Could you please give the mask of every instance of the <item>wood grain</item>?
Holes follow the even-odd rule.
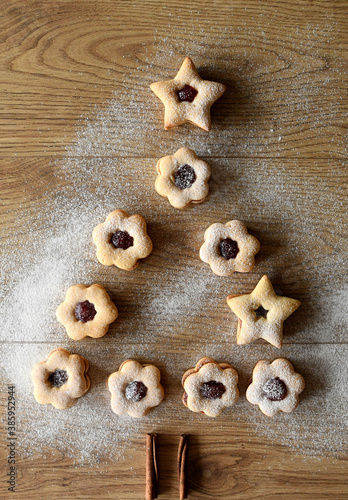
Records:
[[[342,157],[345,153],[344,124],[346,77],[346,62],[343,52],[347,22],[342,2],[285,2],[275,8],[271,2],[260,10],[258,1],[225,3],[217,2],[215,9],[204,2],[190,2],[190,9],[180,2],[170,2],[162,9],[157,2],[137,2],[130,9],[125,2],[102,1],[16,2],[5,0],[3,32],[0,56],[3,109],[0,124],[0,139],[3,154],[42,155],[61,153],[73,140],[76,120],[96,105],[103,108],[113,96],[124,103],[131,90],[133,101],[154,118],[158,134],[148,138],[147,150],[155,157],[158,153],[158,142],[167,152],[175,138],[183,142],[193,127],[187,126],[168,132],[162,130],[162,106],[147,87],[151,82],[174,76],[178,68],[178,61],[189,52],[206,78],[217,78],[228,86],[228,91],[213,108],[214,135],[201,133],[212,151],[228,156],[268,157],[305,155],[310,156]],[[137,154],[132,141],[119,143],[116,134],[111,142],[102,146],[119,155]],[[170,46],[169,56],[164,57],[160,54]],[[125,118],[115,115],[115,126]],[[143,124],[140,113],[139,128]]]
[[[286,323],[282,355],[291,359],[308,383],[301,404],[313,407],[310,419],[299,432],[302,446],[322,452],[315,428],[321,417],[320,393],[332,387],[325,375],[338,348],[342,357],[348,346],[338,310],[335,328],[322,329],[325,294],[342,288],[346,280],[344,261],[347,250],[346,211],[346,171],[347,1],[333,0],[261,2],[256,0],[225,2],[218,0],[166,1],[62,0],[2,0],[0,24],[0,231],[2,252],[26,245],[34,249],[35,239],[55,228],[51,212],[42,209],[64,194],[79,202],[80,157],[99,159],[101,164],[127,165],[129,189],[135,189],[141,179],[142,195],[121,208],[142,213],[148,222],[155,250],[133,277],[98,265],[92,243],[86,250],[86,261],[95,265],[95,280],[105,285],[121,314],[106,336],[97,342],[89,338],[78,346],[67,339],[58,322],[54,325],[55,341],[48,343],[44,337],[32,343],[23,333],[18,348],[25,352],[26,343],[50,350],[58,344],[79,351],[91,361],[91,406],[97,413],[105,399],[105,377],[121,363],[127,354],[140,348],[130,334],[141,329],[148,335],[146,356],[161,369],[167,400],[157,411],[158,422],[144,420],[144,436],[136,435],[125,446],[124,458],[111,464],[102,455],[98,464],[76,468],[61,440],[41,453],[24,459],[26,427],[32,423],[22,419],[18,432],[18,477],[18,492],[11,496],[23,499],[144,498],[145,476],[145,432],[159,432],[160,498],[178,498],[176,455],[179,436],[183,431],[191,435],[189,454],[189,498],[258,499],[347,499],[347,453],[323,449],[321,459],[288,448],[283,441],[266,435],[267,420],[248,418],[253,409],[241,397],[238,412],[227,412],[218,420],[189,416],[187,408],[179,407],[181,374],[195,362],[199,354],[222,355],[212,340],[218,331],[225,358],[238,368],[242,395],[256,360],[274,356],[274,350],[260,341],[253,344],[247,354],[234,344],[236,320],[226,306],[226,294],[251,291],[258,278],[266,272],[281,291],[302,301],[302,306]],[[212,222],[233,218],[243,219],[262,245],[255,270],[247,275],[208,281],[210,288],[199,316],[190,316],[181,321],[170,316],[165,323],[153,317],[152,299],[160,299],[160,293],[146,290],[159,280],[176,293],[181,268],[190,266],[192,275],[206,280],[211,270],[197,258],[204,231]],[[229,91],[212,107],[213,129],[209,135],[188,125],[167,132],[163,131],[163,108],[148,87],[151,82],[174,76],[186,54],[196,62],[203,77],[225,83]],[[156,160],[184,145],[191,146],[212,165],[210,200],[191,211],[175,211],[153,190]],[[87,189],[107,192],[113,177],[101,166]],[[7,451],[0,447],[0,498],[11,498],[6,489]],[[106,203],[95,209],[95,224],[104,219]],[[7,356],[12,345],[11,341],[0,343],[0,356]],[[68,157],[77,159],[75,171],[62,168]],[[5,417],[6,392],[0,391],[1,417]],[[331,432],[341,435],[340,423],[332,417]],[[0,443],[7,443],[4,425],[0,425]],[[35,408],[34,400],[20,403]],[[22,415],[30,415],[30,407],[25,407]],[[115,209],[114,200],[109,201],[108,209]],[[92,133],[86,137],[87,120]],[[1,380],[3,389],[10,380]]]

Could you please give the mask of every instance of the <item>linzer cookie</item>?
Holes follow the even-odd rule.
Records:
[[[271,363],[265,360],[259,361],[254,368],[251,383],[247,389],[246,394],[247,400],[254,405],[258,405],[261,411],[267,416],[272,417],[280,412],[284,412],[288,413],[294,411],[298,405],[299,398],[299,394],[304,390],[305,384],[303,377],[294,371],[292,364],[287,359],[279,358]]]
[[[286,297],[276,295],[269,279],[265,274],[261,279],[255,288],[252,293],[244,295],[229,295],[227,298],[227,303],[238,319],[237,336],[237,344],[242,345],[250,343],[255,340],[261,338],[267,341],[279,349],[282,345],[283,339],[283,322],[302,304],[298,300]]]
[[[244,223],[238,220],[234,220],[225,224],[217,223],[210,226],[206,231],[204,237],[204,243],[200,250],[200,257],[202,261],[209,264],[213,272],[220,276],[229,276],[235,272],[240,272],[244,273],[252,270],[255,263],[255,254],[260,250],[260,243],[255,237],[249,234]]]
[[[75,340],[80,340],[87,336],[97,338],[103,337],[107,332],[110,324],[115,321],[118,315],[117,308],[110,299],[105,289],[101,285],[95,284],[90,286],[80,285],[71,286],[67,291],[64,302],[59,305],[56,312],[57,319],[64,326],[69,337]]]
[[[139,215],[134,215],[130,216],[122,210],[116,210],[108,215],[104,223],[97,225],[93,231],[93,241],[97,247],[97,257],[100,263],[108,266],[113,265],[125,270],[132,270],[136,268],[139,260],[148,256],[151,252],[153,247],[152,242],[147,233],[147,228],[145,219]]]
[[[142,365],[134,360],[125,360],[122,364],[117,372],[112,373],[107,380],[107,384],[108,388],[111,393],[111,406],[113,411],[118,415],[127,413],[133,417],[140,418],[147,414],[150,409],[158,405],[162,402],[164,395],[164,391],[160,381],[161,375],[159,369],[153,365]]]
[[[198,73],[194,64],[190,58],[186,57],[178,73],[172,80],[160,81],[150,85],[151,89],[163,103],[165,107],[164,128],[167,130],[173,127],[189,122],[209,132],[211,127],[210,109],[212,105],[218,99],[222,96],[226,89],[225,85],[211,81],[203,80]]]
[[[235,369],[230,365],[226,363],[219,363],[208,357],[204,357],[198,361],[195,367],[185,372],[182,378],[182,384],[185,391],[182,398],[184,405],[194,412],[200,412],[212,417],[218,416],[227,407],[233,406],[239,398],[239,392],[237,387],[238,379],[238,375]]]
[[[169,202],[173,207],[181,209],[192,203],[202,203],[207,196],[209,189],[208,181],[211,173],[209,165],[204,161],[198,158],[194,151],[185,147],[178,150],[174,155],[170,155],[162,158],[158,161],[157,166],[158,176],[155,183],[155,190],[162,196],[167,198]]]
[[[31,374],[32,381],[34,385],[34,396],[37,402],[41,404],[51,404],[56,408],[61,409],[65,409],[74,405],[77,399],[85,394],[88,390],[90,386],[90,381],[87,373],[89,365],[87,360],[82,356],[75,354],[70,354],[70,352],[62,348],[58,348],[50,353],[46,361],[40,362],[33,367]]]

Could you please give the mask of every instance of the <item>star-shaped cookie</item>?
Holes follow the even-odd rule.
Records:
[[[261,337],[276,347],[280,348],[282,344],[283,321],[287,318],[301,305],[300,301],[290,298],[276,295],[272,285],[268,277],[264,275],[259,282],[251,294],[243,295],[228,295],[227,302],[229,306],[238,318],[237,339],[237,344],[242,345],[250,343]]]
[[[210,109],[213,103],[222,96],[226,89],[225,85],[215,82],[204,80],[200,77],[194,64],[190,58],[186,57],[177,75],[171,80],[157,82],[150,85],[151,89],[163,103],[165,107],[164,127],[166,130],[185,123],[190,122],[209,132],[211,128],[211,124]]]

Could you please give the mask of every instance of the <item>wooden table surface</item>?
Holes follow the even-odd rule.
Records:
[[[101,222],[109,211],[118,208],[141,213],[147,220],[155,251],[132,273],[107,268],[97,263],[92,246],[88,258],[95,270],[94,280],[104,284],[119,308],[120,317],[103,340],[70,342],[56,322],[57,340],[23,338],[17,349],[34,344],[49,352],[52,346],[67,346],[90,358],[92,385],[89,403],[97,411],[110,412],[109,427],[113,421],[106,397],[103,411],[95,400],[96,386],[129,355],[160,366],[167,399],[128,437],[124,454],[113,462],[101,451],[95,462],[79,464],[60,446],[51,446],[28,457],[19,445],[27,432],[24,418],[18,431],[16,494],[6,491],[7,452],[2,449],[0,498],[43,499],[115,498],[136,500],[144,497],[144,433],[156,430],[159,434],[160,498],[178,499],[175,461],[179,435],[184,432],[191,434],[189,462],[189,499],[242,499],[255,498],[348,499],[348,450],[327,445],[315,431],[322,423],[321,409],[317,404],[322,358],[334,371],[333,352],[341,359],[348,350],[340,315],[325,330],[316,297],[329,297],[332,290],[339,291],[345,282],[344,259],[346,252],[345,134],[348,3],[340,0],[236,0],[144,1],[86,0],[2,0],[0,42],[0,157],[1,179],[0,229],[3,247],[22,247],[54,225],[42,207],[69,186],[95,194],[95,224]],[[235,345],[235,319],[224,302],[229,292],[249,293],[265,273],[282,292],[303,302],[301,307],[285,324],[284,348],[280,351],[261,341],[241,348]],[[164,132],[162,105],[149,89],[150,82],[174,77],[186,54],[192,57],[204,78],[226,83],[228,91],[212,108],[213,130],[208,134],[190,125]],[[284,435],[291,429],[292,445],[279,436],[279,425],[260,415],[255,426],[257,409],[245,402],[245,387],[255,361],[280,356],[288,357],[306,378],[307,387],[296,413],[299,447],[295,448],[296,434],[289,417],[284,424]],[[240,375],[241,402],[217,419],[192,414],[180,404],[180,375],[202,356],[210,354],[237,367]],[[156,160],[184,145],[190,146],[212,166],[211,195],[207,202],[182,212],[174,209],[153,190]],[[204,230],[215,221],[227,222],[233,218],[243,219],[262,245],[254,272],[227,278],[214,277],[197,256]],[[186,318],[177,318],[167,303],[154,320],[147,302],[147,289],[161,307],[161,288],[172,287],[173,296],[187,293],[190,272],[198,279],[196,296],[188,294],[193,308]],[[144,189],[138,199],[104,200],[110,183],[115,182],[115,170],[99,170],[106,163],[121,165],[119,182],[128,183],[130,191]],[[333,419],[328,432],[346,440],[346,431]],[[328,314],[345,305],[339,295],[331,301]],[[84,180],[83,157],[95,167]],[[11,346],[11,337],[1,341],[2,357]],[[130,118],[117,113],[131,104],[134,116]],[[67,436],[75,434],[73,420],[65,431]],[[132,328],[143,332],[143,337],[132,337]],[[34,416],[38,406],[32,398],[29,402]],[[70,160],[70,170],[61,166]],[[146,336],[143,347],[137,343]],[[4,428],[1,437],[7,444]]]

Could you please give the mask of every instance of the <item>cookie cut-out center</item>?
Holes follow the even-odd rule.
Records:
[[[177,92],[178,97],[180,102],[184,101],[192,103],[199,92],[196,89],[189,85],[185,85],[182,89]]]
[[[90,303],[87,299],[86,301],[78,303],[75,309],[75,316],[77,320],[82,322],[83,323],[87,323],[88,321],[92,321],[97,313],[97,312],[93,303]]]
[[[126,231],[117,230],[112,236],[111,238],[111,242],[115,248],[120,248],[124,250],[128,249],[129,247],[133,246],[134,242],[134,238]]]
[[[256,318],[258,319],[262,317],[266,319],[267,317],[267,313],[270,311],[265,309],[261,306],[260,306],[255,310]]]
[[[148,388],[140,381],[131,381],[127,386],[125,391],[125,395],[126,399],[131,401],[133,402],[137,402],[144,398],[146,396]]]
[[[230,238],[226,238],[221,241],[219,246],[220,252],[223,258],[227,260],[231,259],[235,259],[239,251],[238,243]]]
[[[286,397],[287,393],[287,388],[284,382],[278,377],[271,379],[267,381],[263,387],[263,392],[268,400],[273,401],[280,401],[284,399]]]
[[[174,180],[175,184],[178,188],[183,190],[184,189],[190,188],[192,186],[196,179],[196,175],[195,171],[190,165],[186,164],[185,164],[181,166],[180,166],[174,175]]]
[[[226,390],[225,385],[220,382],[214,381],[216,380],[211,380],[211,381],[203,383],[201,387],[201,393],[203,397],[208,399],[211,400],[220,399],[225,392]]]
[[[61,387],[68,381],[68,375],[66,370],[62,370],[58,369],[57,370],[49,375],[48,379],[52,386],[60,388]]]

